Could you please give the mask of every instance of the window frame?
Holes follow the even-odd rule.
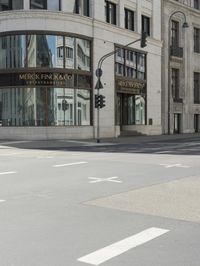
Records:
[[[132,31],[136,30],[134,29],[135,27],[135,15],[134,11],[127,8],[124,8],[124,23],[125,29],[127,29]]]
[[[115,25],[117,25],[117,5],[114,3],[110,1],[105,0],[105,21],[110,24]],[[113,16],[110,15],[112,14]]]

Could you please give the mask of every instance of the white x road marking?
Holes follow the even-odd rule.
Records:
[[[190,166],[188,166],[180,164],[160,164],[160,166],[164,166],[166,168],[170,168],[174,167],[181,168],[190,168]]]
[[[93,177],[89,177],[87,178],[92,180],[88,182],[90,183],[94,183],[107,182],[121,183],[123,182],[119,180],[115,180],[120,177],[113,177],[103,178]]]

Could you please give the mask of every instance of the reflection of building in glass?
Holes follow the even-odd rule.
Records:
[[[21,35],[17,35],[13,36],[7,36],[0,38],[0,65],[4,68],[12,68],[23,67],[25,64],[25,36]]]
[[[65,67],[68,68],[74,68],[74,51],[75,39],[71,37],[65,37],[65,57],[66,55],[65,63]]]
[[[78,69],[87,70],[90,68],[90,45],[89,41],[85,40],[78,39],[76,40],[77,50],[77,67]]]
[[[45,35],[29,35],[28,38],[27,48],[28,54],[28,66],[36,67],[53,67],[52,56],[51,50],[50,50],[48,45],[47,36]]]

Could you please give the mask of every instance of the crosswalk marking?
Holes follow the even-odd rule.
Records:
[[[137,234],[120,241],[108,246],[103,248],[83,257],[79,258],[78,261],[81,262],[87,263],[93,265],[99,265],[117,256],[122,254],[127,251],[140,245],[144,244],[149,241],[154,239],[170,231],[166,229],[156,228],[152,227]]]

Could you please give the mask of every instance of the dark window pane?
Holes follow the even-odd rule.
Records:
[[[12,9],[15,10],[19,9],[23,9],[23,0],[12,0]]]
[[[59,11],[60,9],[60,0],[47,0],[47,9],[50,10]]]
[[[150,18],[146,16],[142,15],[142,32],[146,32],[149,37],[150,35]]]
[[[0,0],[0,11],[5,11],[10,9],[9,0]]]
[[[48,0],[30,0],[30,9],[46,9],[47,8],[47,4],[46,1]]]

